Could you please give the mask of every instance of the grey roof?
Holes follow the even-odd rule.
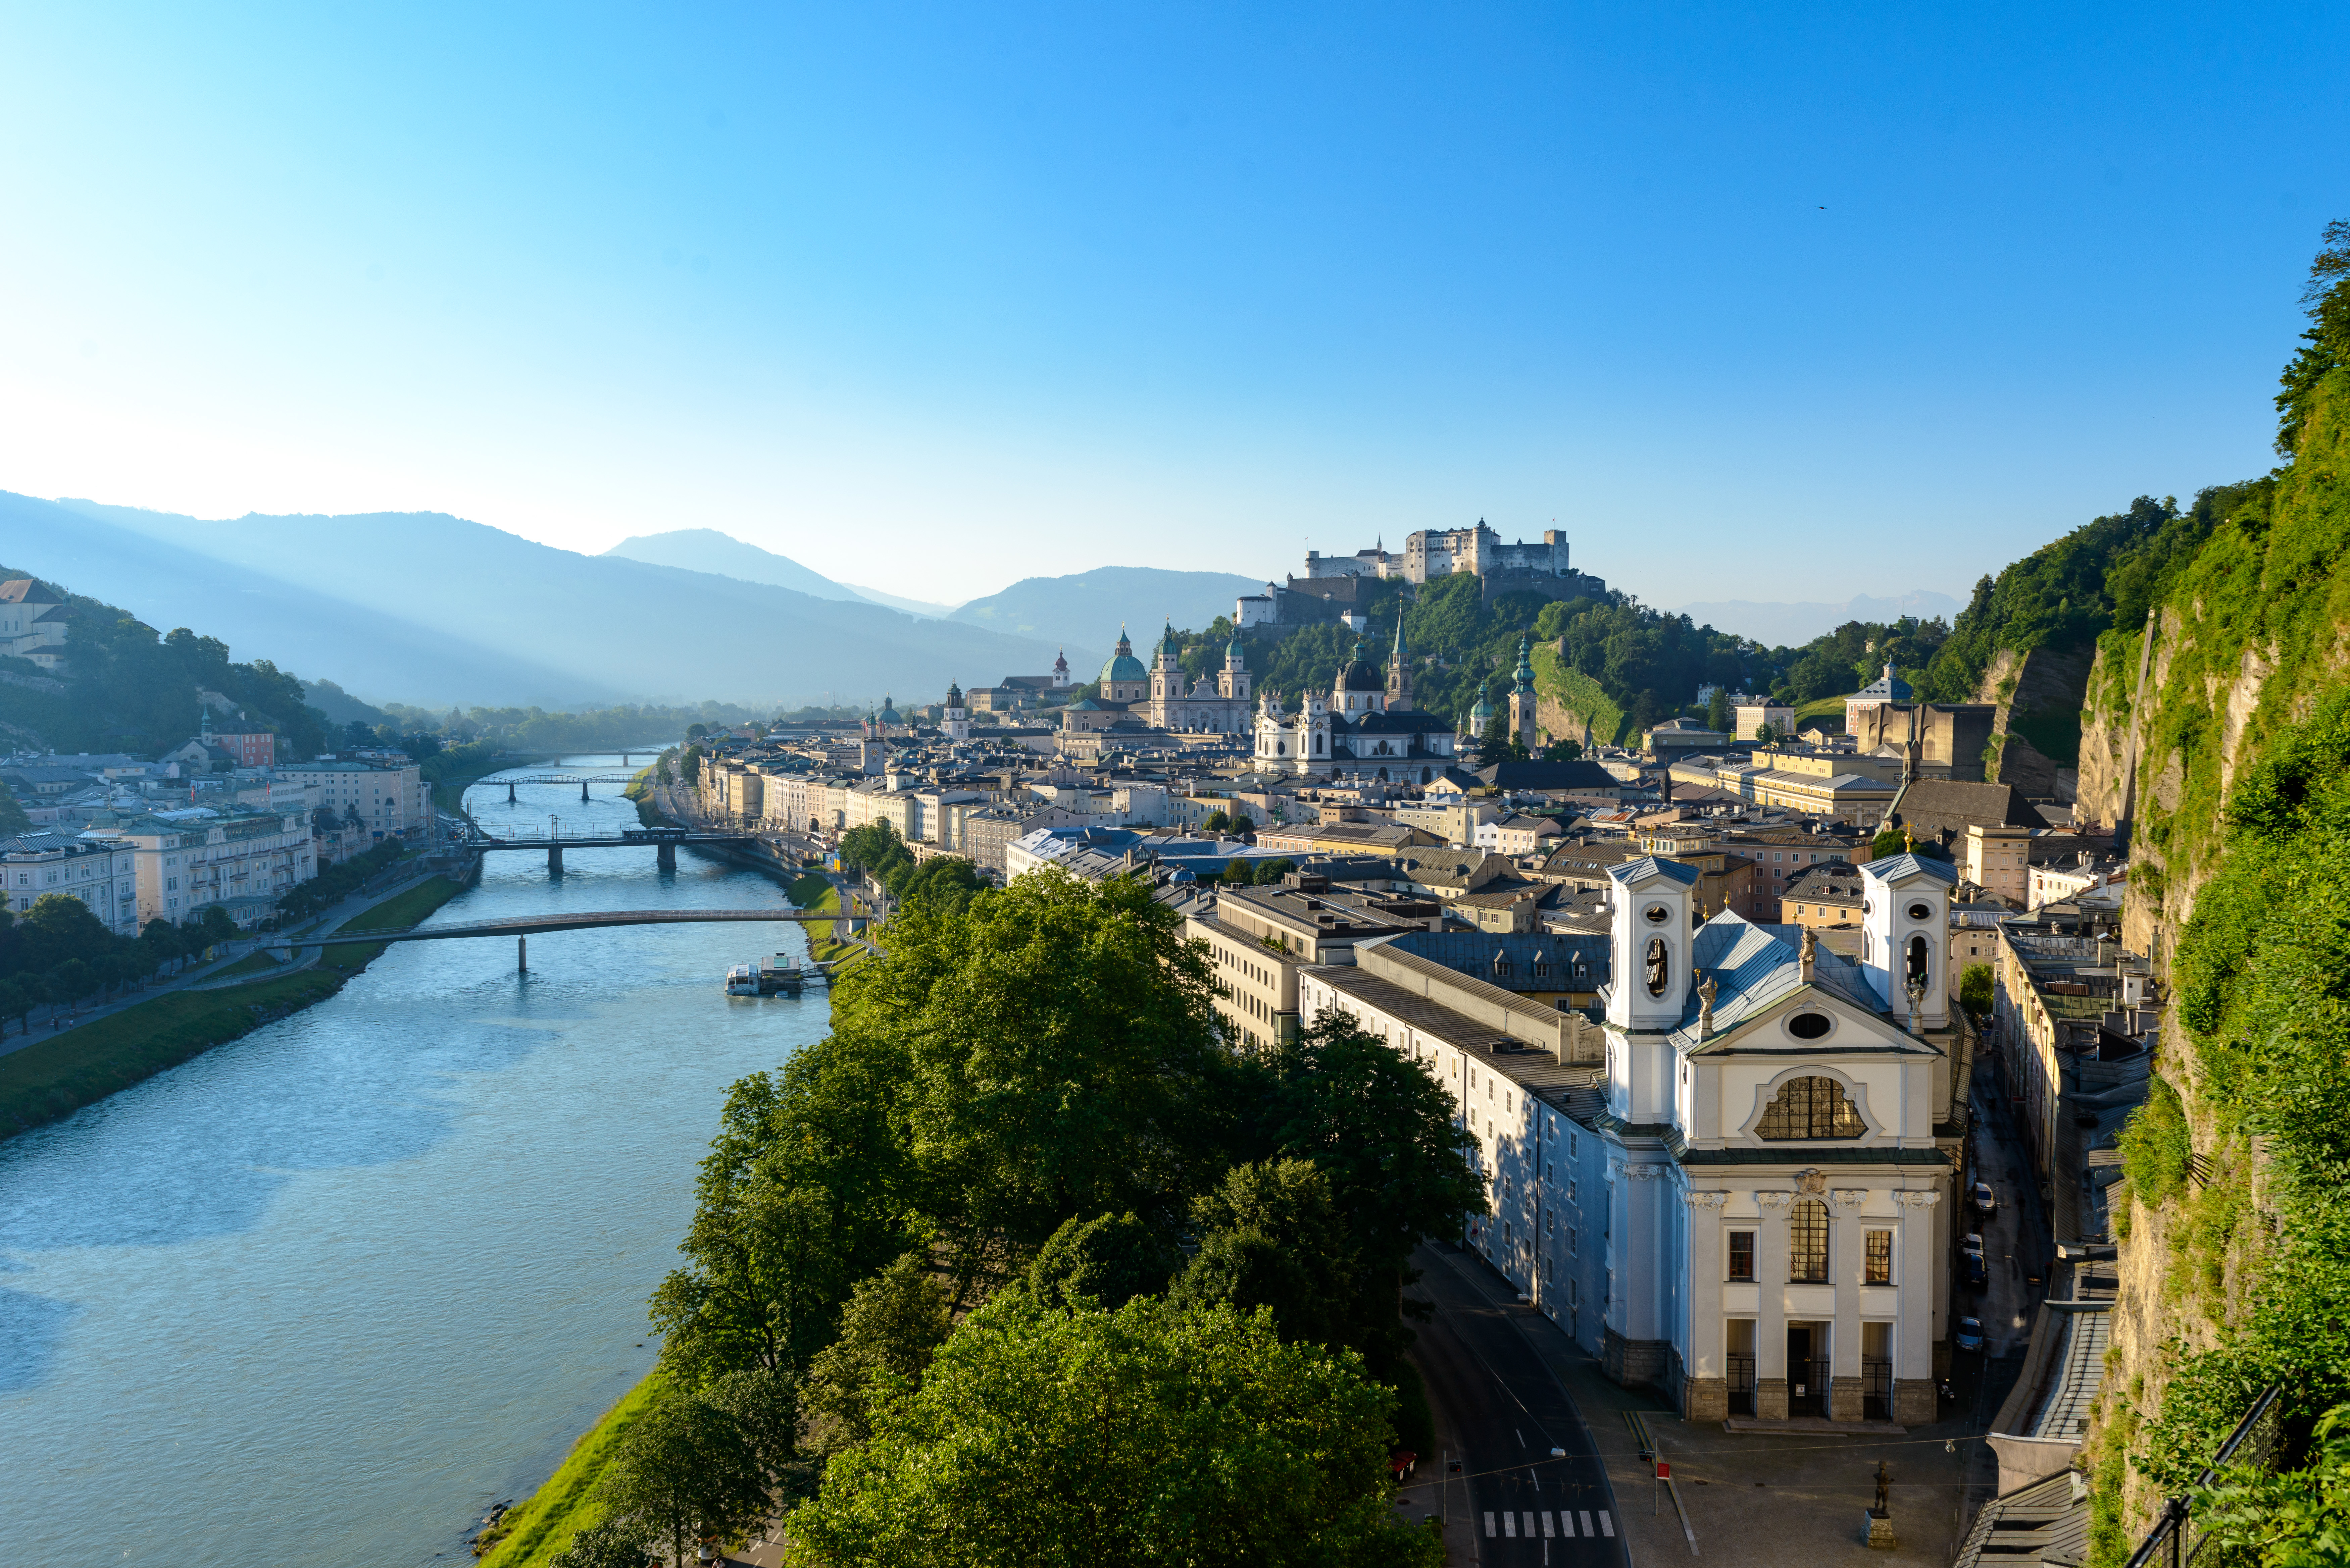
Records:
[[[1954,886],[1958,880],[1957,868],[1949,862],[1928,858],[1910,852],[1886,858],[1869,861],[1861,867],[1862,875],[1873,880],[1890,882],[1919,873]]]
[[[1799,926],[1759,926],[1727,909],[1700,929],[1693,945],[1692,967],[1716,983],[1712,1026],[1717,1037],[1802,990]],[[1885,1012],[1856,963],[1822,947],[1816,952],[1812,987],[1877,1016]],[[1704,1047],[1696,1032],[1703,1004],[1692,986],[1679,1027],[1673,1032],[1673,1044],[1686,1053]]]
[[[1609,938],[1596,936],[1448,930],[1410,932],[1384,944],[1388,950],[1412,953],[1460,973],[1511,992],[1595,989],[1610,976],[1611,945]],[[1493,961],[1498,955],[1509,966],[1506,972],[1496,973]],[[1538,982],[1534,971],[1537,959],[1545,971]],[[1583,972],[1574,971],[1576,958],[1582,960]]]
[[[1693,885],[1700,880],[1701,874],[1698,868],[1677,861],[1661,858],[1651,855],[1608,868],[1607,874],[1618,885],[1627,887],[1659,877],[1685,887]]]
[[[1955,1568],[1981,1568],[1987,1557],[2002,1564],[2079,1564],[2086,1560],[2091,1513],[2085,1488],[2076,1488],[2072,1471],[2066,1470],[2021,1488],[1983,1504],[1954,1560]]]

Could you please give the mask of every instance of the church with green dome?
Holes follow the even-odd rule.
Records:
[[[1180,644],[1170,622],[1147,663],[1135,656],[1128,635],[1123,627],[1114,651],[1102,668],[1095,694],[1062,710],[1064,731],[1099,731],[1116,727],[1240,736],[1251,732],[1253,691],[1243,643],[1236,636],[1225,648],[1222,668],[1213,677],[1189,681],[1180,666]]]

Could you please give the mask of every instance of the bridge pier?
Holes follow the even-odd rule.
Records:
[[[547,849],[547,868],[550,876],[561,877],[564,872],[563,851],[560,846],[550,845]]]
[[[588,781],[583,778],[581,782],[581,798],[583,805],[589,802],[589,794]]]
[[[664,839],[657,844],[657,870],[673,873],[676,869],[676,846],[673,840]]]
[[[514,781],[508,780],[508,796],[509,804],[518,804]]]
[[[524,936],[517,936],[517,973],[527,973],[526,949],[527,939]]]

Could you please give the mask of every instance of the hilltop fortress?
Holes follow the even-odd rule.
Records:
[[[1463,572],[1479,576],[1483,599],[1515,591],[1538,591],[1554,599],[1605,595],[1606,582],[1573,568],[1565,531],[1545,529],[1540,540],[1506,543],[1482,519],[1471,528],[1418,530],[1408,535],[1400,551],[1389,552],[1380,543],[1348,556],[1326,556],[1308,550],[1303,573],[1238,601],[1235,623],[1243,628],[1305,624],[1347,618],[1357,601],[1359,586],[1367,581],[1399,579],[1416,585]]]

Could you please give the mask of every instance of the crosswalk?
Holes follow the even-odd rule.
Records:
[[[1596,1511],[1597,1529],[1594,1529],[1595,1511],[1562,1511],[1483,1512],[1484,1534],[1490,1538],[1498,1534],[1511,1538],[1537,1536],[1537,1519],[1542,1538],[1577,1538],[1576,1520],[1580,1520],[1582,1538],[1614,1538],[1616,1534],[1608,1511]]]

